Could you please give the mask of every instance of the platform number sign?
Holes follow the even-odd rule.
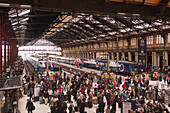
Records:
[[[137,67],[139,72],[146,72],[146,39],[138,39],[138,66]]]

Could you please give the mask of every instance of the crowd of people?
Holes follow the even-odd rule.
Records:
[[[34,87],[40,87],[39,95],[38,100],[40,104],[50,105],[51,113],[67,113],[68,110],[71,113],[76,112],[85,113],[85,107],[88,107],[90,110],[94,105],[98,105],[97,109],[93,112],[100,113],[116,113],[119,108],[123,109],[122,104],[124,102],[128,102],[131,104],[131,108],[127,111],[130,113],[160,113],[164,112],[169,113],[169,112],[165,104],[165,92],[163,89],[160,93],[157,86],[149,86],[149,80],[145,78],[145,76],[134,78],[128,78],[123,81],[121,76],[115,75],[113,79],[111,78],[107,78],[101,75],[97,77],[87,74],[81,75],[77,73],[73,74],[66,74],[64,71],[60,76],[56,74],[53,80],[46,79],[41,76],[36,77],[36,78],[25,75],[24,77],[26,82],[23,84],[24,88],[24,92],[30,97],[29,101],[33,100],[36,101],[36,99],[34,96]]]

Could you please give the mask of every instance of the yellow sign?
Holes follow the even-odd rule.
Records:
[[[111,69],[108,69],[108,71],[111,71]]]
[[[109,77],[113,79],[115,77],[113,75],[109,75],[111,76]]]
[[[142,38],[141,43],[142,44],[144,44],[144,40]]]
[[[53,80],[53,76],[49,76],[49,80]]]
[[[50,70],[46,70],[45,72],[50,72]]]
[[[104,76],[107,78],[109,78],[109,76],[107,75]]]

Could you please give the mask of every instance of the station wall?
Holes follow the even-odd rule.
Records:
[[[110,54],[110,59],[113,60],[122,60],[138,62],[138,38],[134,37],[136,38],[125,39],[121,39],[113,41],[113,40],[102,42],[95,42],[81,45],[79,44],[63,48],[62,47],[63,52],[63,56],[68,57],[82,58],[95,59],[107,59],[107,55]],[[163,35],[159,34],[149,35],[142,38],[146,38],[147,42],[147,46],[146,53],[147,51],[146,60],[146,64],[148,65],[155,66],[159,66],[161,67],[165,65],[167,66],[170,65],[170,41],[170,33],[166,33]]]

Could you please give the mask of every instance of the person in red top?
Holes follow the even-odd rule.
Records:
[[[145,81],[145,77],[144,76],[142,80],[144,84]]]
[[[85,94],[86,87],[84,86],[82,86],[82,94]]]
[[[126,83],[124,81],[124,85],[123,83],[122,87],[124,90],[126,87]]]

